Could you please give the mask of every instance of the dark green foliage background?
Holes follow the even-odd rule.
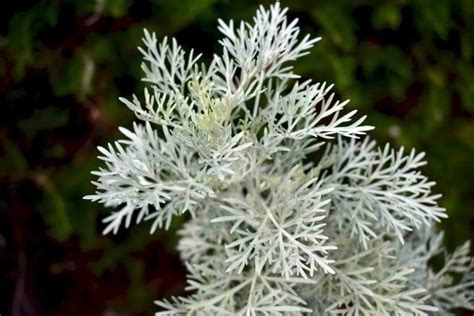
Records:
[[[82,196],[93,192],[90,171],[98,167],[95,147],[118,138],[117,126],[130,126],[134,116],[116,98],[141,91],[138,45],[144,27],[157,32],[159,36],[172,35],[186,48],[194,47],[208,58],[219,50],[216,18],[250,19],[258,6],[255,1],[181,0],[108,0],[102,1],[65,0],[61,1],[13,1],[0,6],[0,313],[10,315],[110,315],[147,315],[154,312],[153,299],[182,292],[185,284],[184,270],[174,250],[176,238],[172,232],[160,232],[149,236],[146,223],[116,236],[101,236],[101,218],[111,210],[82,200]],[[297,1],[282,2],[291,8],[290,15],[299,18],[303,32],[323,37],[310,54],[297,63],[296,70],[305,77],[335,83],[340,98],[351,98],[350,106],[368,115],[368,122],[376,127],[373,137],[379,141],[426,151],[429,164],[422,170],[438,183],[436,191],[445,194],[440,203],[448,209],[449,219],[443,223],[449,249],[474,236],[474,157],[474,2],[467,0],[407,1]]]

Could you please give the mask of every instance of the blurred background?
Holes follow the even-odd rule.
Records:
[[[195,48],[207,58],[219,50],[216,18],[251,19],[259,2],[244,0],[99,0],[27,1],[17,0],[0,3],[0,315],[151,315],[155,310],[154,299],[184,292],[185,272],[174,249],[177,240],[172,230],[151,235],[146,223],[114,236],[101,236],[101,219],[111,210],[83,200],[82,196],[93,192],[90,171],[98,167],[96,146],[118,138],[117,126],[130,127],[134,116],[117,98],[143,90],[138,49],[144,26],[160,35],[173,35],[184,48]],[[299,18],[303,32],[323,37],[310,54],[297,62],[296,71],[305,77],[320,81],[334,82],[337,93],[343,98],[351,98],[350,106],[368,115],[368,122],[377,128],[371,135],[379,141],[426,151],[429,164],[422,170],[438,183],[435,190],[444,194],[440,204],[448,209],[449,218],[441,226],[446,232],[446,245],[451,249],[465,240],[474,238],[474,62],[474,4],[473,0],[399,1],[296,1],[281,1],[290,8],[290,16]]]

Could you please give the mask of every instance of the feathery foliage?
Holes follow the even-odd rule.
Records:
[[[416,169],[424,164],[423,154],[392,149],[388,146],[379,148],[364,135],[371,129],[355,111],[346,111],[347,101],[338,101],[329,84],[309,81],[298,82],[290,63],[308,52],[318,40],[307,35],[301,39],[297,20],[287,21],[286,10],[277,3],[267,9],[260,7],[252,23],[219,22],[223,51],[207,67],[199,62],[200,55],[184,52],[174,39],[158,42],[155,34],[145,31],[142,48],[145,88],[143,98],[120,99],[144,123],[134,124],[132,131],[121,127],[125,138],[98,150],[106,166],[95,172],[97,192],[85,198],[120,209],[103,220],[107,225],[104,233],[115,232],[134,223],[150,220],[152,232],[159,227],[169,227],[172,217],[189,212],[192,218],[180,231],[179,251],[188,268],[190,296],[157,302],[165,310],[157,314],[277,315],[303,313],[345,315],[424,315],[437,311],[447,314],[455,307],[474,308],[474,266],[467,243],[452,254],[446,254],[443,267],[435,272],[428,263],[442,252],[442,236],[433,230],[432,223],[446,217],[445,210],[437,205],[439,195],[430,193],[434,184]]]

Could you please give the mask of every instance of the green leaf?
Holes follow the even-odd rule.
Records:
[[[401,20],[401,11],[399,7],[395,5],[391,4],[386,4],[375,7],[374,12],[372,18],[372,23],[375,29],[381,30],[385,28],[394,29],[394,30],[398,28],[400,24]]]

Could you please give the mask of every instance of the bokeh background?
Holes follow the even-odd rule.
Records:
[[[27,1],[17,0],[0,3],[0,315],[151,315],[154,310],[153,299],[183,293],[186,273],[174,249],[176,240],[173,230],[150,235],[146,223],[114,236],[101,236],[101,219],[110,209],[82,200],[82,196],[93,192],[90,171],[98,167],[96,147],[118,137],[117,126],[130,126],[134,115],[116,99],[120,96],[128,96],[142,89],[139,52],[137,48],[144,26],[160,35],[173,35],[186,48],[194,47],[208,58],[218,50],[217,18],[251,19],[258,5],[256,1],[244,0],[95,0]],[[303,32],[324,37],[311,52],[297,63],[296,70],[305,77],[335,83],[337,93],[343,98],[351,98],[350,107],[368,114],[368,122],[377,128],[371,135],[379,141],[426,151],[430,163],[422,170],[438,183],[435,190],[444,194],[440,204],[448,209],[450,218],[440,226],[446,230],[446,245],[450,249],[468,239],[473,240],[474,216],[474,2],[470,0],[322,1],[283,1],[284,6],[290,6],[290,16],[299,18]]]

